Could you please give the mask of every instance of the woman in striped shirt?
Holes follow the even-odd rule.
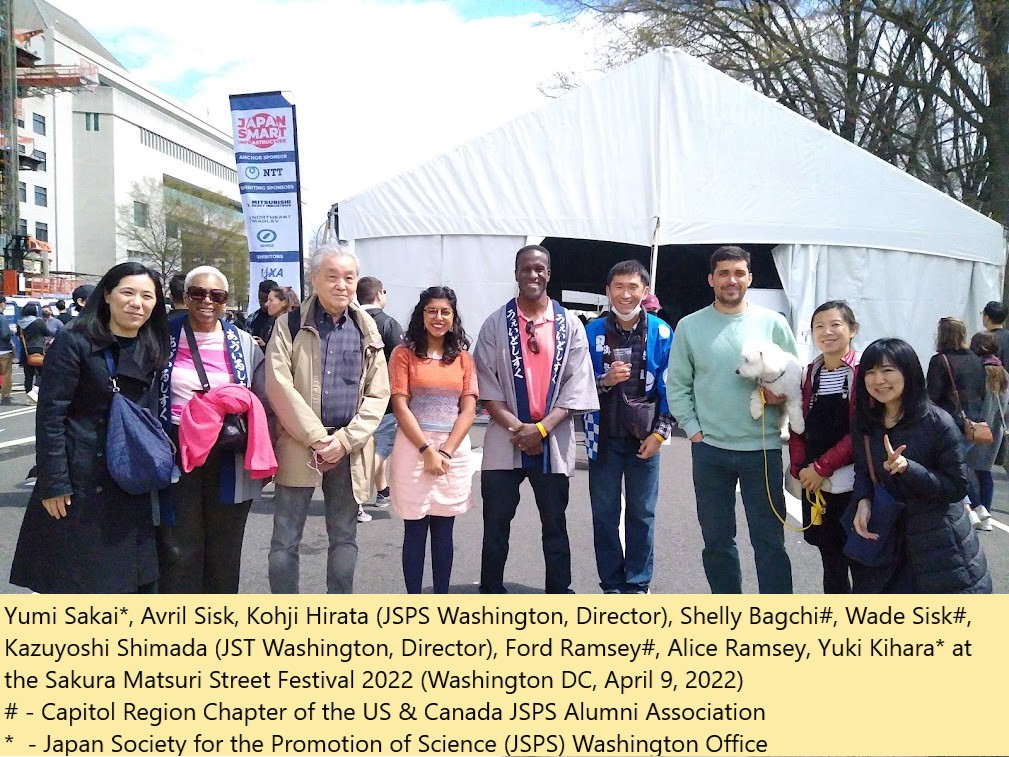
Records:
[[[854,479],[850,423],[854,409],[854,394],[858,357],[850,344],[858,330],[858,324],[850,307],[843,301],[829,301],[820,305],[812,316],[811,327],[814,344],[821,352],[806,368],[802,388],[802,405],[806,428],[803,434],[791,433],[789,445],[791,476],[798,480],[803,490],[803,519],[805,540],[819,549],[824,570],[823,581],[824,593],[851,593],[849,570],[857,569],[843,553],[846,535],[839,520],[848,503]],[[820,493],[826,508],[819,525],[811,525],[812,502]]]

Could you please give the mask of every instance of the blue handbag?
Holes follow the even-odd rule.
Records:
[[[112,396],[107,428],[106,449],[106,461],[111,477],[126,492],[136,495],[159,491],[171,485],[174,462],[174,452],[172,443],[159,422],[149,410],[140,407],[122,394],[118,386],[116,367],[109,349],[105,349],[104,354],[110,377]]]
[[[874,487],[871,513],[868,525],[869,531],[878,535],[879,539],[873,540],[864,538],[855,531],[853,521],[857,508],[857,502],[853,497],[841,520],[847,534],[843,551],[848,558],[868,567],[881,567],[896,561],[897,535],[897,522],[904,506],[877,479],[873,464],[867,436],[863,436],[867,464]]]

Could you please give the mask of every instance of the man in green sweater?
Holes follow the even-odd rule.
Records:
[[[753,420],[748,402],[755,383],[734,373],[744,344],[752,340],[771,341],[793,355],[798,354],[795,339],[785,319],[780,314],[745,301],[745,295],[752,281],[749,252],[737,246],[722,246],[712,254],[708,282],[715,294],[713,304],[680,320],[669,358],[667,393],[670,411],[692,442],[692,468],[697,512],[704,542],[702,562],[712,593],[741,593],[741,571],[736,543],[735,490],[739,481],[761,593],[792,593],[791,565],[785,549],[782,521],[785,515],[779,408],[784,398],[766,392],[765,418]]]

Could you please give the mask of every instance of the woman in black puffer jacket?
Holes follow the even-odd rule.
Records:
[[[875,489],[868,470],[870,461],[879,484],[903,506],[894,528],[894,549],[885,565],[860,569],[853,591],[865,593],[992,593],[992,582],[981,546],[961,502],[968,486],[962,457],[961,432],[949,414],[928,400],[923,372],[914,349],[900,339],[882,339],[872,343],[862,354],[856,389],[856,420],[852,438],[856,476],[852,500],[856,504],[853,529],[864,538],[874,538],[869,526]]]

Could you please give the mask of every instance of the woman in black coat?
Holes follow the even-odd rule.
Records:
[[[958,409],[957,399],[964,415],[972,421],[984,420],[983,406],[987,388],[987,375],[982,360],[968,348],[967,331],[965,323],[958,318],[946,317],[938,321],[936,343],[937,353],[931,357],[927,371],[926,380],[929,399],[952,416],[959,428],[961,415]],[[981,467],[985,451],[965,439],[961,432],[961,451],[967,467],[967,494],[974,509],[981,505],[980,489],[974,470]]]
[[[141,264],[130,262],[116,265],[102,278],[81,315],[60,332],[49,350],[41,382],[36,420],[37,454],[37,480],[24,516],[12,565],[10,582],[43,593],[130,593],[154,589],[158,575],[154,514],[151,496],[126,494],[111,478],[104,457],[112,388],[103,350],[109,348],[117,366],[119,388],[125,396],[142,406],[157,408],[155,378],[168,354],[168,331],[163,294],[155,274]]]
[[[35,355],[44,356],[47,331],[45,324],[39,316],[38,305],[34,303],[28,303],[21,308],[18,320],[18,335],[22,345],[22,355],[21,364],[23,368],[26,392],[31,392],[37,383],[36,379],[42,368],[29,364],[29,355]]]
[[[853,526],[857,534],[872,541],[879,537],[870,521],[876,491],[869,472],[870,461],[878,482],[901,506],[893,529],[894,547],[886,564],[859,570],[852,591],[866,593],[992,593],[992,583],[984,553],[961,503],[966,489],[966,474],[961,453],[961,433],[949,414],[928,400],[924,377],[915,351],[900,339],[883,339],[873,342],[862,354],[856,388],[856,421],[852,436],[855,471],[855,483],[851,501],[857,503]],[[868,439],[868,456],[864,439]]]

